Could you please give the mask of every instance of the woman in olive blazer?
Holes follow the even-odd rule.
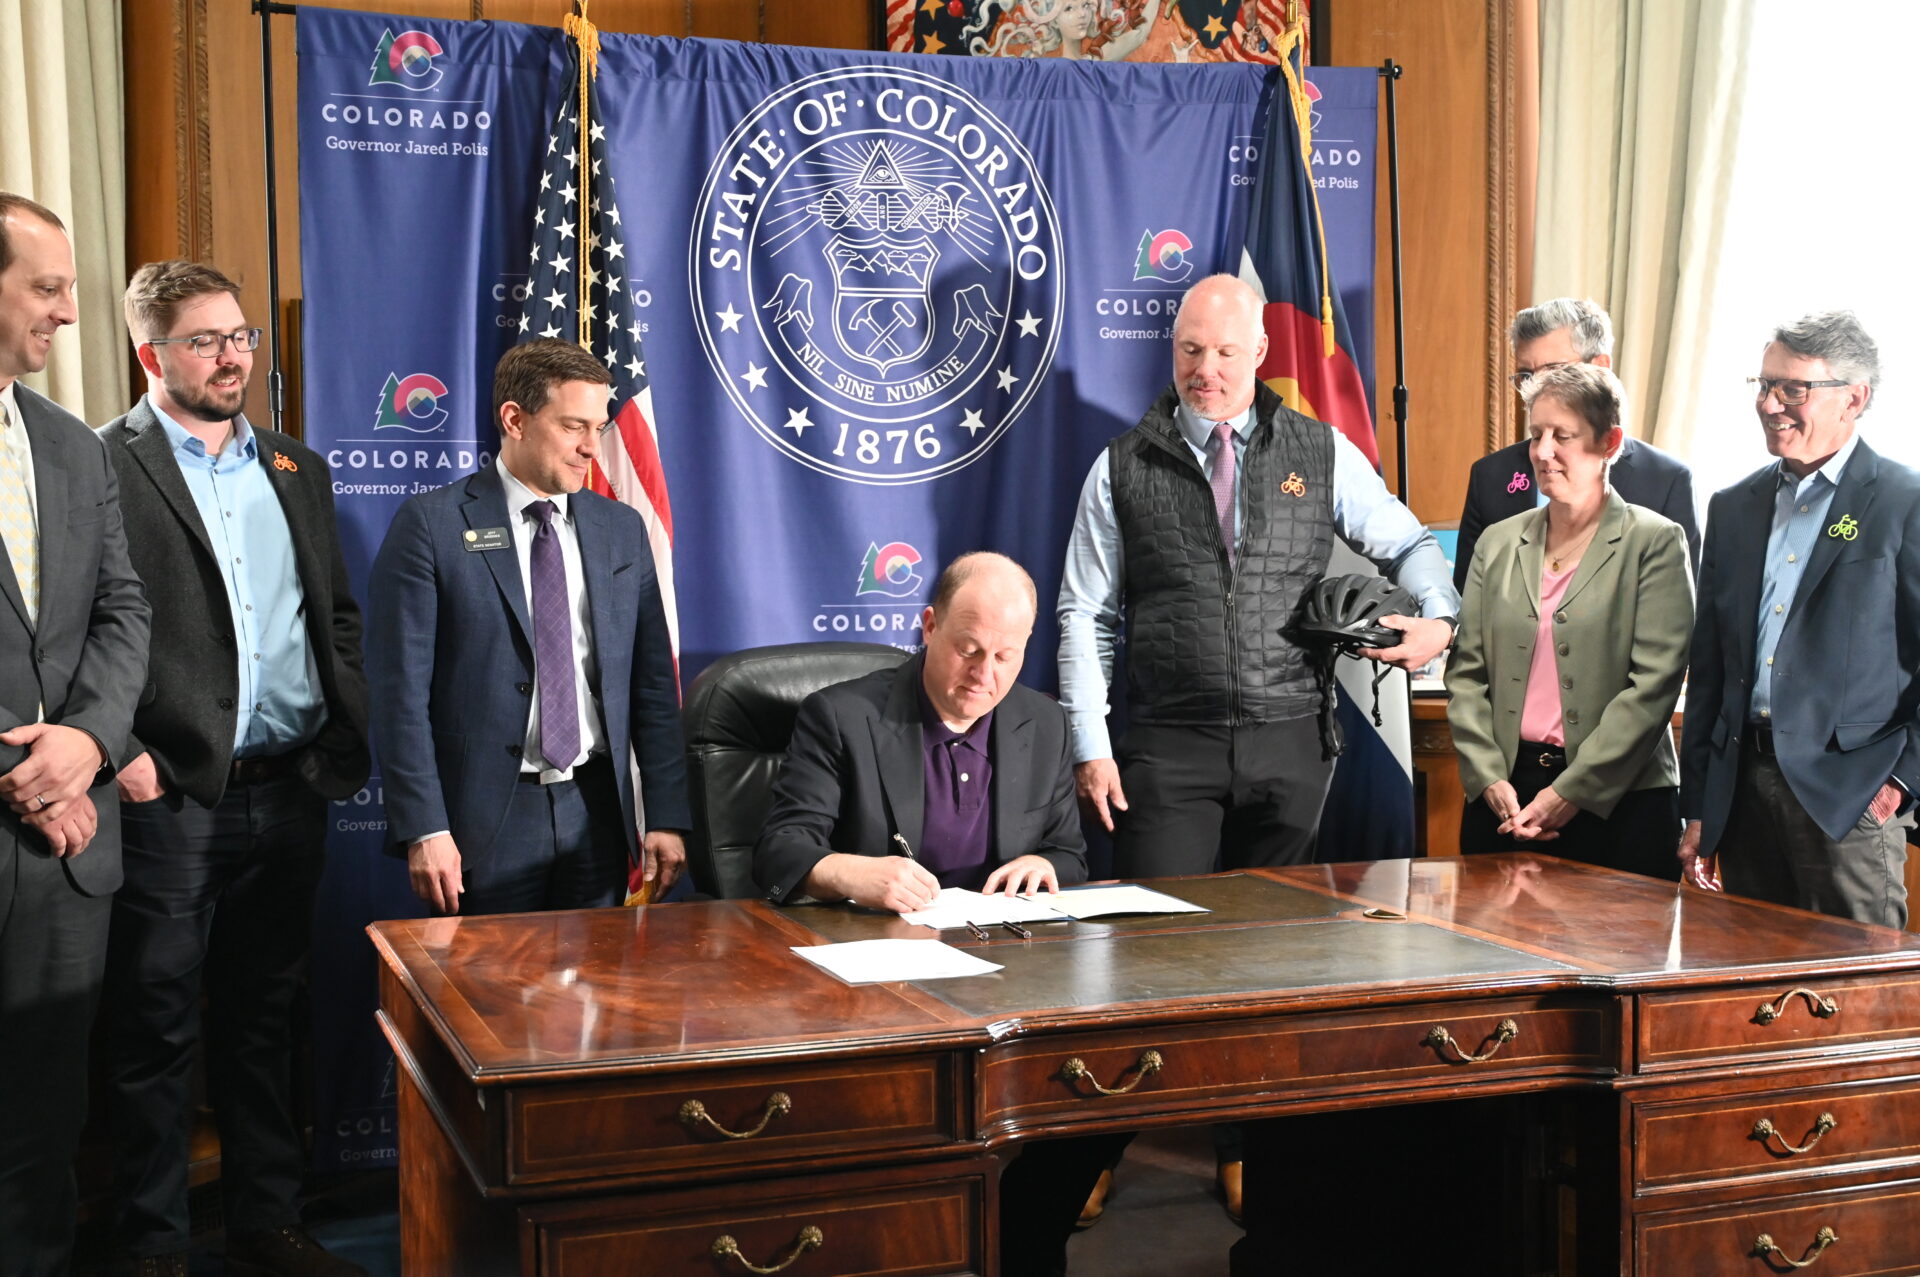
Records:
[[[1589,365],[1572,365],[1537,376],[1527,387],[1530,453],[1545,505],[1495,524],[1483,535],[1470,569],[1457,644],[1446,671],[1450,721],[1467,799],[1461,830],[1462,852],[1530,850],[1677,880],[1678,772],[1669,724],[1684,678],[1694,608],[1685,532],[1671,520],[1625,502],[1607,483],[1607,467],[1622,445],[1623,392],[1611,372]]]

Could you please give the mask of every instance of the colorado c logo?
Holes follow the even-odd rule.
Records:
[[[1063,296],[1063,244],[1051,198],[1024,145],[982,103],[942,80],[917,70],[863,65],[817,73],[774,93],[742,116],[714,157],[697,204],[689,255],[690,283],[700,341],[736,409],[768,444],[811,468],[849,481],[885,485],[918,483],[955,471],[985,454],[1035,399],[1057,347]]]
[[[1193,264],[1187,255],[1193,250],[1192,240],[1179,230],[1169,229],[1158,232],[1143,231],[1135,264],[1135,279],[1155,279],[1171,282],[1182,282],[1192,273]]]
[[[883,547],[871,543],[862,563],[856,597],[872,594],[881,594],[895,598],[908,597],[917,591],[923,581],[923,576],[912,569],[923,558],[913,546],[895,541]]]
[[[446,385],[429,373],[415,373],[402,378],[391,372],[384,384],[374,429],[398,429],[418,434],[432,433],[441,430],[450,414],[438,404],[449,393]]]
[[[424,92],[433,88],[440,82],[443,72],[433,66],[433,59],[444,53],[444,49],[433,36],[423,31],[409,30],[396,35],[389,29],[384,34],[375,54],[369,85],[395,85],[410,92]]]

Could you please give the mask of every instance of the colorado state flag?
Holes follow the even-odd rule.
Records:
[[[1280,66],[1265,125],[1240,275],[1265,296],[1264,319],[1269,351],[1256,374],[1294,410],[1328,424],[1346,436],[1378,470],[1380,461],[1367,394],[1356,360],[1344,310],[1330,278],[1324,233],[1311,172],[1311,103],[1319,94],[1301,72],[1300,31],[1290,30],[1280,42]],[[1338,716],[1346,747],[1337,764],[1319,830],[1320,861],[1413,856],[1415,848],[1410,719],[1406,675],[1396,670],[1377,689],[1382,726],[1357,707],[1373,705],[1375,693],[1367,662],[1343,659],[1335,666],[1339,677]],[[1330,574],[1379,571],[1338,540],[1328,570]]]

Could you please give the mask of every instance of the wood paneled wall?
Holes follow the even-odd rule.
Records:
[[[1516,86],[1525,71],[1535,0],[1322,0],[1314,6],[1338,65],[1376,65],[1389,56],[1407,68],[1398,86],[1410,430],[1410,505],[1429,523],[1457,519],[1470,461],[1513,437],[1515,402],[1504,379],[1511,367],[1503,330],[1518,301],[1524,239],[1518,215],[1524,175],[1516,155]],[[244,0],[125,0],[126,89],[129,106],[129,263],[183,255],[213,261],[240,281],[248,314],[264,321],[268,296],[259,21]],[[871,0],[594,0],[591,17],[603,30],[857,48],[873,47]],[[300,298],[293,19],[274,18],[282,296],[289,304]],[[1382,187],[1377,418],[1390,482],[1395,470],[1391,404],[1393,356],[1385,183]],[[568,0],[411,0],[400,6],[423,16],[560,23]],[[247,411],[259,421],[268,417],[263,376],[252,389]],[[366,0],[310,0],[331,7],[366,7]],[[300,399],[289,369],[289,423]]]

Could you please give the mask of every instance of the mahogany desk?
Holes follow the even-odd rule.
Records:
[[[403,1254],[409,1277],[505,1273],[674,1277],[782,1270],[796,1277],[991,1273],[999,1160],[1029,1137],[1339,1110],[1305,1124],[1466,1112],[1476,1103],[1571,1102],[1581,1113],[1578,1271],[1647,1275],[1785,1272],[1816,1254],[1821,1275],[1920,1271],[1920,937],[1530,856],[1332,865],[1178,880],[1163,885],[1213,913],[1039,926],[1034,940],[964,941],[1006,967],[992,977],[848,988],[787,952],[792,944],[925,932],[875,914],[737,901],[491,918],[383,922],[369,929],[382,956],[381,1022],[398,1056]],[[1235,1273],[1290,1273],[1301,1223],[1260,1198],[1279,1182],[1249,1148],[1249,1238],[1235,1251]],[[1470,1139],[1440,1147],[1405,1122],[1402,1144],[1370,1150],[1445,1179],[1490,1174]],[[1449,1236],[1445,1220],[1421,1222],[1433,1272],[1502,1271],[1476,1236]],[[1386,1207],[1355,1184],[1353,1218],[1328,1225],[1366,1231]],[[1408,915],[1404,921],[1366,919],[1374,906]],[[1361,1260],[1317,1272],[1369,1272]]]

